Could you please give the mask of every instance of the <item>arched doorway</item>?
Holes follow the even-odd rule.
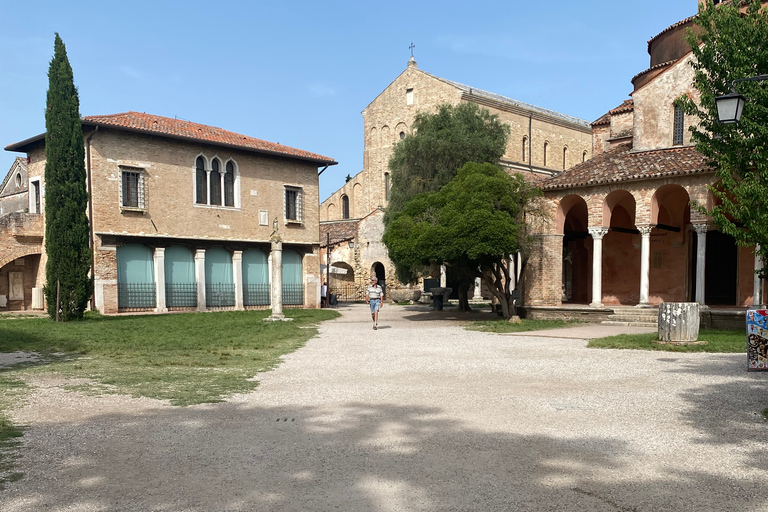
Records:
[[[382,288],[384,292],[384,296],[386,297],[386,282],[385,269],[383,264],[379,262],[375,262],[372,267],[371,275],[376,277],[378,279],[378,283]]]
[[[608,226],[609,230],[603,239],[602,275],[602,295],[601,302],[607,305],[637,305],[640,299],[641,238],[640,233],[635,224],[636,201],[633,195],[627,190],[616,190],[606,196],[603,206],[603,226]]]
[[[669,184],[658,188],[651,199],[651,224],[653,228],[650,235],[649,290],[649,303],[654,304],[687,300],[687,284],[690,276],[689,271],[691,254],[688,246],[690,242],[690,230],[686,228],[690,223],[690,200],[688,192],[681,186],[676,184]]]
[[[571,195],[562,199],[558,207],[557,215],[558,233],[563,235],[562,276],[562,302],[574,304],[586,304],[590,302],[591,256],[591,245],[588,232],[588,211],[586,201],[579,196]]]

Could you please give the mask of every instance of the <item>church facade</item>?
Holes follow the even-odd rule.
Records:
[[[416,115],[420,112],[434,112],[440,104],[456,105],[463,102],[472,102],[496,115],[511,128],[505,153],[499,165],[508,172],[522,173],[533,183],[550,177],[574,165],[589,160],[592,155],[592,133],[587,121],[524,103],[436,76],[419,69],[412,56],[406,69],[362,111],[364,123],[364,169],[320,204],[321,231],[329,234],[332,241],[328,250],[326,235],[321,233],[321,245],[330,255],[332,289],[335,282],[363,286],[370,276],[376,276],[391,290],[403,286],[394,279],[394,268],[381,241],[383,230],[383,209],[388,205],[391,182],[388,163],[395,144],[410,134]],[[344,268],[346,273],[338,275],[334,273],[334,268]],[[349,230],[350,223],[357,225],[353,232]],[[328,259],[324,252],[321,258]]]
[[[576,304],[598,309],[626,306],[652,307],[663,302],[697,302],[702,305],[739,309],[764,300],[764,285],[753,270],[762,266],[752,247],[738,247],[731,236],[719,232],[713,222],[692,205],[714,206],[714,199],[707,187],[715,182],[714,171],[691,144],[689,127],[699,121],[684,115],[674,101],[683,96],[699,99],[693,84],[692,52],[684,39],[687,29],[696,29],[694,16],[670,26],[647,42],[651,66],[631,79],[634,87],[631,97],[592,124],[594,158],[540,183],[552,221],[538,226],[537,245],[525,273],[523,302],[530,316],[546,316],[547,309]]]

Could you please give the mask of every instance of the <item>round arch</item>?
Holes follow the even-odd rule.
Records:
[[[606,226],[630,229],[635,228],[636,201],[633,195],[629,192],[625,190],[615,190],[608,194],[603,202],[602,214],[603,213],[602,225]]]

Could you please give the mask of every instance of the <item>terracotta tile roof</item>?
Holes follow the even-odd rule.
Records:
[[[328,235],[330,232],[330,240],[332,246],[345,241],[354,240],[357,234],[358,228],[358,223],[361,219],[352,219],[348,220],[326,221],[320,223],[320,247],[327,247]]]
[[[635,81],[646,74],[659,69],[670,66],[676,63],[678,61],[674,60],[673,61],[669,61],[657,64],[635,75],[630,81],[633,85]]]
[[[610,123],[610,112],[605,114],[592,123],[591,126],[609,125]]]
[[[634,107],[633,99],[628,99],[623,101],[621,105],[609,111],[611,115],[624,113],[633,111]]]
[[[87,116],[82,119],[83,126],[101,126],[177,139],[194,141],[296,159],[310,161],[318,165],[333,165],[337,163],[332,158],[302,150],[227,131],[223,129],[182,120],[130,111],[125,113],[96,116]],[[44,143],[45,133],[5,147],[6,151],[17,151],[26,152],[32,147]]]
[[[577,165],[557,176],[543,182],[540,186],[545,191],[625,182],[712,172],[704,157],[691,146],[636,152],[631,152],[632,143],[622,144],[583,163]]]
[[[621,105],[613,109],[609,110],[609,112],[605,114],[592,123],[591,122],[591,126],[597,126],[610,124],[611,115],[614,115],[633,111],[634,107],[633,99],[628,99],[623,101]]]
[[[173,119],[144,113],[129,111],[129,112],[110,115],[92,116],[85,116],[82,124],[121,128],[128,130],[211,143],[218,145],[223,145],[272,154],[313,161],[318,163],[331,165],[336,163],[332,158],[298,149],[231,132],[219,128],[177,119]]]

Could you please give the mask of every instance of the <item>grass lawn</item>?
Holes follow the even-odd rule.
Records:
[[[741,353],[746,353],[746,334],[744,329],[734,330],[700,329],[698,340],[708,342],[702,345],[666,345],[653,342],[659,339],[657,333],[639,334],[626,334],[590,340],[587,346],[591,348],[603,348],[649,350],[679,352]]]
[[[24,399],[26,392],[25,375],[43,372],[53,372],[72,378],[87,379],[90,383],[71,387],[82,392],[96,394],[115,393],[169,400],[171,404],[181,406],[210,402],[219,402],[236,393],[248,392],[259,384],[253,377],[276,366],[282,356],[297,349],[317,333],[316,323],[338,317],[339,313],[329,310],[286,309],[285,315],[294,319],[290,322],[262,322],[271,311],[237,311],[156,315],[106,316],[88,313],[84,320],[58,324],[46,318],[4,317],[0,320],[0,353],[21,351],[36,353],[41,359],[0,369],[0,486],[21,476],[13,471],[13,461],[23,429],[8,421],[7,411]]]
[[[521,332],[539,330],[563,328],[572,326],[582,323],[577,321],[553,320],[542,320],[524,319],[519,323],[512,323],[500,317],[498,319],[474,322],[466,327],[466,329],[475,331],[503,333],[512,332]]]
[[[285,310],[286,316],[293,318],[293,322],[263,322],[269,311],[236,311],[158,315],[112,316],[88,314],[85,320],[58,324],[46,318],[16,318],[0,321],[0,352],[26,351],[42,355],[42,363],[18,365],[1,373],[56,372],[65,376],[92,379],[93,385],[88,388],[97,392],[111,392],[169,400],[174,406],[220,401],[232,394],[251,390],[258,384],[250,378],[258,373],[274,368],[281,356],[296,349],[317,333],[316,323],[337,317],[339,313],[328,310]]]

